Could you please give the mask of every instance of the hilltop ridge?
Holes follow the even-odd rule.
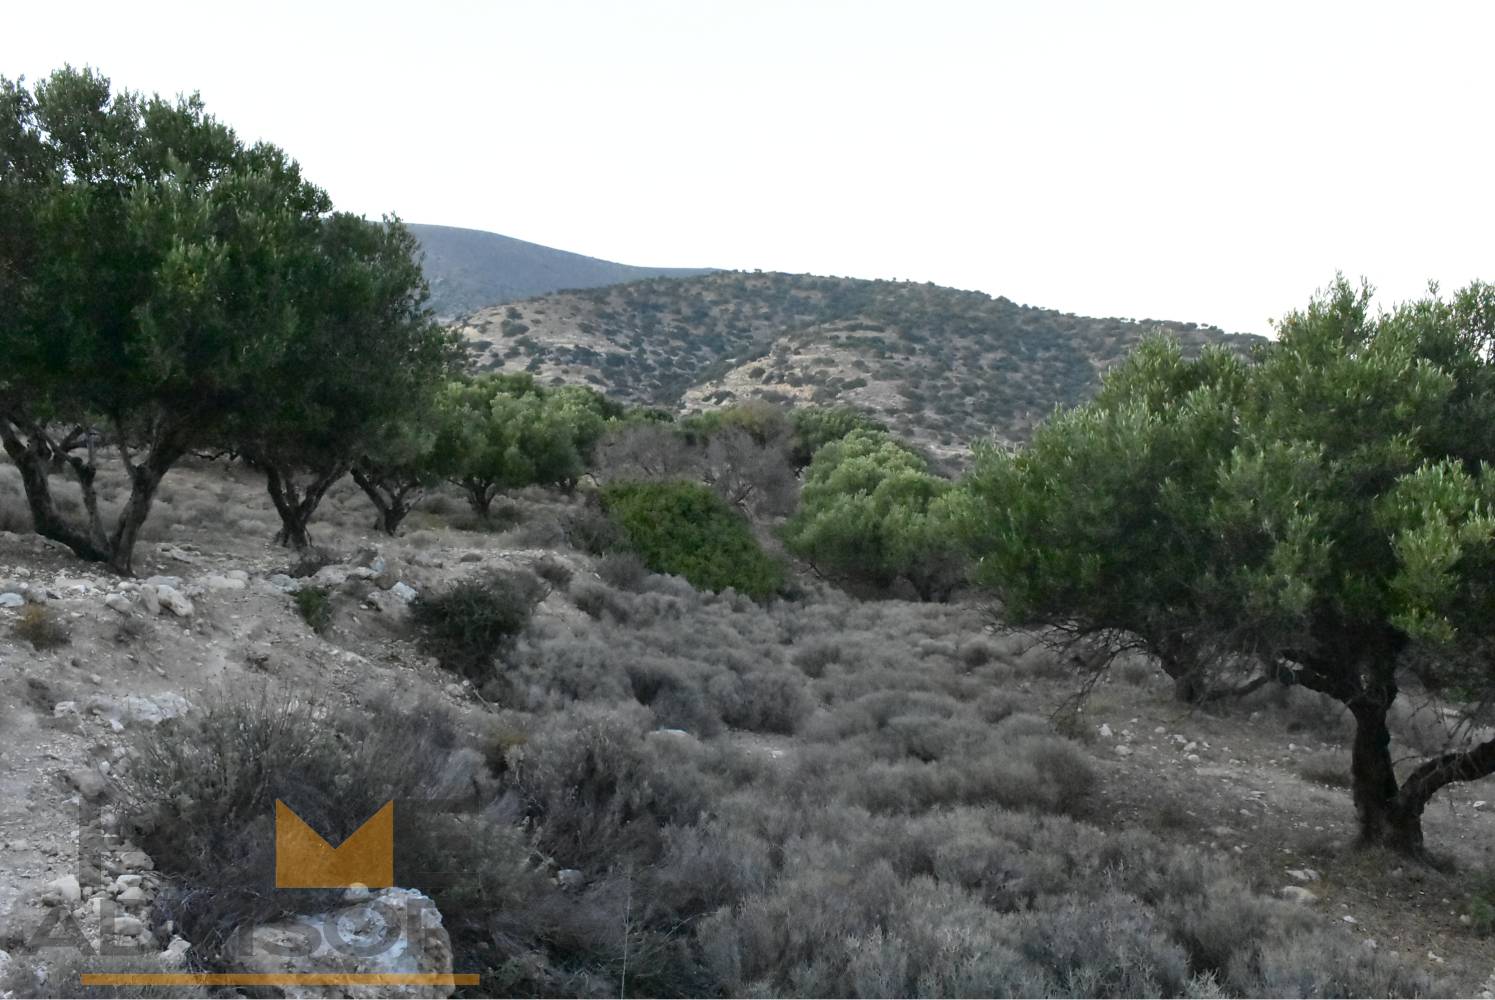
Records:
[[[559,292],[478,310],[457,322],[482,369],[532,372],[542,380],[590,383],[625,401],[686,411],[711,408],[747,399],[854,405],[882,419],[897,433],[942,453],[955,453],[983,436],[1020,442],[1054,406],[1076,404],[1091,395],[1103,373],[1149,333],[1159,330],[1178,339],[1190,353],[1214,343],[1245,352],[1259,338],[1192,323],[1081,317],[975,292],[915,283],[759,272],[719,272],[687,278],[657,278],[600,288]]]

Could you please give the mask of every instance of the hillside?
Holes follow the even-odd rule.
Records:
[[[529,370],[546,380],[586,381],[632,402],[689,410],[717,406],[748,398],[853,404],[881,417],[900,434],[948,454],[987,434],[1018,441],[1056,405],[1080,402],[1092,392],[1102,371],[1117,362],[1148,332],[1162,328],[1192,349],[1219,342],[1243,349],[1256,338],[1189,323],[1087,318],[1014,303],[1004,298],[930,285],[771,273],[717,272],[684,280],[650,280],[603,288],[558,293],[478,311],[461,323],[482,368]]]
[[[406,227],[417,237],[425,254],[424,268],[432,290],[432,306],[438,316],[453,317],[490,305],[567,289],[584,289],[657,277],[685,277],[708,273],[706,269],[685,269],[638,267],[592,258],[488,232],[445,226],[410,224]]]

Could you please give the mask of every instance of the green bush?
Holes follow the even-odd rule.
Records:
[[[496,570],[458,583],[444,591],[433,595],[421,594],[411,604],[411,615],[423,651],[437,658],[444,668],[473,680],[483,680],[490,674],[496,655],[527,626],[536,606],[546,593],[546,587],[532,574],[506,570]]]
[[[602,492],[603,505],[630,550],[635,551],[653,572],[683,576],[697,588],[718,591],[731,587],[758,600],[776,593],[784,583],[783,565],[763,552],[746,523],[713,492],[702,484],[683,482],[637,483],[610,483]]]
[[[304,586],[294,593],[294,602],[301,616],[316,633],[321,634],[330,625],[332,618],[332,608],[330,592],[326,587]]]

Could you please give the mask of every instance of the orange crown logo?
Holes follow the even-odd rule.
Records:
[[[393,801],[387,803],[336,848],[310,827],[283,802],[276,799],[276,888],[345,888],[358,883],[371,889],[393,886]]]

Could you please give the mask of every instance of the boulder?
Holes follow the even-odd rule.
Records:
[[[408,603],[416,598],[417,592],[411,587],[403,582],[396,582],[388,591],[399,599]]]
[[[186,963],[187,953],[191,947],[190,943],[179,936],[173,936],[166,949],[158,954],[157,959],[163,967],[170,969],[182,968]]]
[[[58,894],[63,902],[70,906],[79,903],[81,899],[81,887],[78,879],[75,875],[66,874],[48,883],[47,890]]]
[[[118,703],[118,717],[125,722],[141,722],[154,725],[167,720],[185,715],[190,709],[190,704],[182,695],[172,692],[167,692],[149,697],[127,696]]]
[[[157,585],[156,591],[160,606],[170,611],[178,617],[187,617],[193,614],[195,609],[191,600],[177,589],[167,585]]]
[[[1288,901],[1306,905],[1312,905],[1318,901],[1317,895],[1301,885],[1290,885],[1282,887],[1279,891],[1279,896]]]
[[[244,590],[246,586],[246,581],[231,575],[211,574],[203,578],[202,583],[208,590],[223,591],[233,591]]]
[[[130,615],[133,610],[133,605],[123,594],[115,593],[110,593],[105,600],[105,605],[112,610],[124,615]]]
[[[410,974],[451,975],[453,958],[450,940],[434,902],[418,891],[392,887],[328,912],[277,922],[242,927],[232,935],[226,952],[235,971],[267,975],[326,974]],[[297,987],[296,996],[323,998],[450,997],[454,986],[406,986],[383,984]]]
[[[351,566],[333,564],[321,567],[309,580],[312,585],[322,587],[337,587],[347,581],[351,571]]]
[[[26,601],[22,594],[13,592],[8,592],[4,593],[0,593],[0,607],[14,608],[24,605]]]

